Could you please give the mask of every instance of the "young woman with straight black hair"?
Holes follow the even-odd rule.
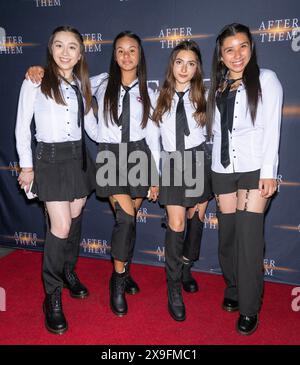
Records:
[[[263,290],[264,226],[264,214],[271,198],[277,188],[276,178],[277,174],[282,102],[282,87],[274,71],[258,68],[255,46],[248,26],[234,23],[224,27],[217,37],[212,66],[211,85],[208,101],[207,126],[208,132],[213,134],[212,169],[212,183],[218,206],[219,242],[219,258],[226,284],[224,299],[222,306],[228,312],[239,310],[240,314],[236,327],[240,334],[249,335],[255,331],[258,325],[258,315],[261,305]]]
[[[110,282],[110,305],[113,312],[120,317],[127,313],[127,305],[125,293],[135,294],[139,291],[139,287],[129,274],[129,265],[133,256],[136,233],[136,215],[150,187],[152,153],[155,158],[154,170],[157,174],[160,149],[159,130],[150,118],[152,105],[155,101],[153,91],[147,87],[146,63],[141,40],[137,35],[129,31],[123,31],[114,38],[109,74],[102,74],[91,79],[92,88],[98,103],[98,117],[99,125],[98,136],[96,140],[99,144],[99,151],[96,163],[97,169],[97,179],[96,194],[102,198],[109,198],[115,212],[115,223],[112,234],[111,247],[111,253],[114,263],[114,268]],[[130,180],[129,172],[136,164],[129,159],[135,154],[144,155],[146,160],[140,159],[140,181],[136,184]],[[115,166],[109,171],[116,177],[116,181],[107,181],[102,172],[109,162],[115,162]],[[150,198],[156,199],[159,190],[153,186],[150,190]],[[123,185],[121,181],[127,181]]]
[[[88,290],[80,281],[75,271],[75,267],[78,257],[81,234],[82,211],[88,196],[95,187],[95,168],[85,148],[84,137],[84,129],[92,139],[97,137],[97,124],[91,109],[92,96],[87,65],[84,53],[84,46],[82,37],[77,30],[69,26],[61,26],[54,30],[48,42],[47,63],[44,73],[44,77],[41,83],[35,84],[29,80],[24,80],[20,93],[16,127],[16,142],[20,163],[21,171],[18,179],[20,185],[28,191],[32,183],[32,192],[37,194],[39,200],[44,202],[48,217],[46,237],[44,245],[43,270],[43,279],[46,295],[44,303],[45,321],[46,328],[52,333],[61,334],[67,330],[68,326],[63,312],[61,296],[62,289],[65,285],[70,291],[71,296],[77,298],[84,298],[88,296]],[[31,148],[31,132],[30,127],[33,116],[35,120],[37,145],[34,157]]]
[[[152,105],[155,101],[154,92],[147,87],[147,77],[146,64],[143,47],[139,36],[130,31],[123,31],[116,36],[113,43],[109,73],[104,73],[90,78],[92,91],[98,102],[98,129],[94,140],[99,143],[99,153],[97,159],[96,194],[102,198],[108,198],[114,210],[116,220],[112,235],[111,246],[111,253],[114,263],[114,268],[110,283],[110,305],[113,312],[120,317],[127,313],[127,303],[125,294],[135,294],[139,292],[139,286],[130,275],[129,268],[133,256],[136,234],[136,216],[144,198],[150,193],[149,198],[156,200],[158,193],[158,187],[151,187],[149,192],[151,176],[151,166],[157,176],[160,154],[159,129],[150,119]],[[142,162],[139,183],[135,184],[128,180],[128,172],[136,165],[128,160],[129,156],[133,156],[135,153],[143,155],[147,159],[146,163]],[[43,69],[37,65],[28,70],[28,76],[34,81],[39,81],[43,74]],[[114,166],[107,171],[108,176],[112,174],[116,179],[112,181],[108,181],[106,174],[102,173],[111,162]]]

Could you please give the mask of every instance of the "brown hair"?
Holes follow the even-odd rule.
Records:
[[[152,117],[157,124],[162,121],[162,116],[167,112],[171,110],[172,101],[175,91],[176,81],[173,74],[173,69],[174,63],[179,52],[183,50],[188,51],[192,51],[196,55],[197,61],[197,69],[194,76],[191,81],[190,99],[196,109],[193,115],[198,124],[202,126],[205,125],[206,115],[206,110],[205,89],[203,81],[203,75],[201,55],[200,50],[196,42],[192,41],[183,41],[174,48],[170,56],[165,78],[165,79],[158,98],[157,104]]]
[[[85,114],[90,110],[92,102],[92,96],[87,63],[85,58],[84,51],[84,46],[83,39],[81,35],[78,30],[69,26],[60,26],[55,29],[50,37],[48,44],[47,55],[47,64],[45,68],[45,73],[41,85],[41,90],[46,96],[54,99],[56,103],[66,105],[62,95],[60,91],[59,87],[61,80],[57,64],[56,63],[53,58],[52,51],[52,47],[55,35],[59,32],[71,32],[76,38],[80,45],[80,50],[81,58],[74,67],[73,72],[76,77],[80,80],[82,93],[86,103]]]

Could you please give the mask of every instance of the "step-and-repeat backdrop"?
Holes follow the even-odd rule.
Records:
[[[132,30],[142,38],[147,60],[149,86],[154,89],[158,89],[163,79],[168,57],[173,47],[182,39],[192,39],[197,41],[202,51],[206,81],[209,86],[210,67],[216,34],[224,25],[235,21],[248,25],[254,34],[260,66],[274,70],[282,83],[285,95],[280,149],[279,190],[266,217],[265,234],[266,241],[265,264],[265,276],[267,280],[296,284],[300,284],[300,178],[299,155],[300,127],[300,3],[296,0],[253,1],[228,0],[223,2],[218,0],[202,1],[189,0],[1,0],[0,5],[0,119],[0,245],[33,250],[42,250],[45,232],[43,208],[37,201],[27,201],[23,192],[19,190],[17,182],[18,159],[15,148],[14,130],[19,90],[26,70],[31,65],[44,65],[47,42],[50,34],[56,26],[69,24],[79,29],[85,40],[85,47],[91,76],[108,70],[113,38],[122,30]],[[164,211],[159,205],[144,201],[137,218],[137,239],[133,261],[153,265],[164,265],[164,239],[165,229],[163,225]],[[109,204],[92,195],[88,200],[84,214],[83,238],[81,244],[81,255],[101,259],[108,259],[110,254],[110,241],[114,219]],[[200,259],[195,266],[195,270],[213,273],[220,273],[217,254],[217,223],[214,200],[207,209],[205,227]],[[96,145],[88,140],[89,150],[96,157]]]

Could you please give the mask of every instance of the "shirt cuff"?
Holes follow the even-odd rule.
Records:
[[[30,157],[24,157],[22,158],[21,158],[19,162],[19,166],[22,168],[29,168],[33,167],[32,158]]]
[[[277,177],[277,166],[269,165],[263,165],[260,170],[260,179],[276,179]]]

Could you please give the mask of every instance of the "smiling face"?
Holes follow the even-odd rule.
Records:
[[[175,80],[175,86],[178,91],[183,91],[190,82],[194,76],[197,70],[198,65],[197,56],[193,51],[189,50],[180,50],[176,56],[173,66],[173,73]]]
[[[80,44],[75,35],[71,32],[62,31],[55,34],[51,48],[52,55],[54,60],[58,67],[60,74],[68,79],[72,73],[74,67],[81,58]]]
[[[221,59],[229,71],[229,78],[234,79],[241,78],[246,67],[250,60],[251,56],[251,45],[249,39],[245,33],[237,33],[236,35],[225,38],[221,47]]]
[[[125,36],[117,40],[115,50],[115,58],[122,72],[130,72],[134,71],[137,72],[139,61],[140,54],[139,50],[139,46],[138,42],[134,39],[127,36]]]

